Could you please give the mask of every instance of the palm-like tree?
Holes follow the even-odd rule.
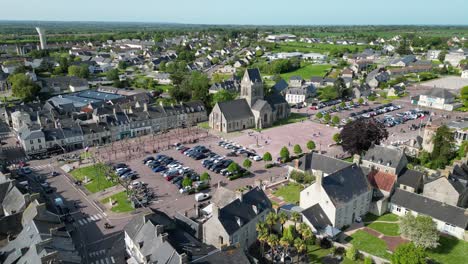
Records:
[[[285,212],[281,211],[278,215],[278,219],[281,225],[281,231],[282,233],[284,229],[284,225],[289,218],[287,214]]]
[[[303,223],[302,222],[299,226],[299,233],[300,233],[302,238],[305,242],[309,241],[309,240],[313,235],[313,233],[311,229],[307,224]]]
[[[294,246],[296,249],[298,253],[298,263],[299,261],[299,256],[306,251],[307,247],[307,246],[304,240],[300,239],[301,238],[296,238],[294,241]]]
[[[268,233],[268,228],[265,222],[258,222],[256,225],[257,237],[260,243],[261,247],[261,254],[262,258],[264,254],[264,245],[266,241],[267,243]]]
[[[273,253],[275,253],[277,245],[278,245],[279,241],[279,239],[277,235],[275,234],[270,234],[267,238],[267,243],[270,247],[271,248]],[[274,257],[273,255],[272,257]]]
[[[278,221],[278,217],[276,213],[272,212],[271,212],[266,216],[265,221],[268,226],[270,230],[270,233],[273,227],[277,222]]]
[[[291,219],[294,223],[295,228],[297,223],[297,221],[298,223],[301,217],[299,213],[297,212],[292,212],[291,217]]]
[[[290,245],[290,241],[286,237],[282,237],[279,242],[279,243],[283,248],[283,252],[284,256],[285,256],[288,249]]]

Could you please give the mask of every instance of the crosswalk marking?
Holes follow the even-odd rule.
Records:
[[[78,219],[79,224],[81,225],[85,224],[85,220],[84,222],[81,218],[79,221]]]
[[[110,262],[108,258],[105,259],[106,263],[106,264],[110,264]]]
[[[115,263],[114,257],[112,255],[111,258],[112,263]]]
[[[94,215],[90,217],[93,221],[96,221],[97,220]]]
[[[102,259],[100,260],[101,264],[105,264],[104,260]]]
[[[81,226],[95,222],[97,222],[104,218],[105,217],[100,214],[94,214],[96,215],[92,215],[85,218],[82,218],[78,220],[78,224]]]

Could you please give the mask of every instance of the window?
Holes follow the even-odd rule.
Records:
[[[39,145],[39,149],[42,149],[42,145]]]
[[[397,207],[396,210],[397,212],[401,212],[401,208],[399,207]]]
[[[34,141],[32,140],[30,140],[30,144],[34,144]]]
[[[41,139],[39,137],[38,142],[39,143],[41,143]]]
[[[34,151],[34,146],[33,147],[32,145],[31,150]]]

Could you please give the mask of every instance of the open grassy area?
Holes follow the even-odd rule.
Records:
[[[396,222],[399,220],[398,216],[394,214],[388,213],[381,216],[377,216],[370,213],[369,213],[367,214],[366,214],[363,220],[365,222],[381,221]]]
[[[302,185],[295,183],[288,183],[288,184],[281,187],[277,190],[273,192],[274,195],[278,197],[283,197],[284,201],[295,204],[299,201],[300,196],[300,192],[304,189]]]
[[[367,227],[371,228],[385,235],[390,236],[398,236],[399,234],[399,225],[396,223],[386,223],[378,222],[374,222],[370,224]]]
[[[327,54],[332,50],[346,51],[349,50],[359,52],[361,52],[368,46],[364,45],[339,45],[324,43],[314,43],[292,42],[285,43],[281,43],[275,46],[273,50],[275,52],[302,52],[306,53],[313,52]]]
[[[308,119],[309,118],[305,115],[303,115],[296,113],[290,113],[290,115],[289,117],[285,119],[279,120],[275,122],[274,123],[272,127],[289,124],[300,122]]]
[[[90,192],[95,193],[116,185],[116,183],[106,178],[105,171],[110,169],[106,165],[99,163],[94,165],[80,168],[74,170],[69,173],[77,180],[80,180],[84,182],[86,177],[91,181],[88,184],[84,185]]]
[[[358,250],[366,252],[371,254],[377,256],[387,259],[390,259],[391,254],[387,252],[387,247],[386,243],[382,240],[378,238],[373,236],[366,232],[361,230],[359,230],[346,239],[347,241],[354,245]]]
[[[203,123],[198,123],[197,126],[204,129],[210,129],[209,123],[207,122],[201,122]]]
[[[134,209],[131,205],[131,204],[127,196],[125,191],[118,193],[102,200],[101,199],[101,203],[105,204],[109,203],[109,199],[112,199],[113,202],[116,202],[112,208],[111,207],[111,211],[116,212],[126,212],[133,211]]]
[[[309,259],[308,259],[310,263],[323,263],[322,261],[323,257],[324,257],[330,253],[330,250],[320,248],[319,246],[314,245],[310,245],[307,247],[307,251]]]
[[[300,76],[304,79],[309,79],[313,76],[325,76],[325,75],[331,68],[331,66],[326,64],[309,64],[296,70],[291,72],[281,74],[281,77],[287,81],[289,81],[290,76]]]
[[[432,259],[436,260],[438,263],[449,264],[468,263],[468,242],[460,240],[456,238],[444,236],[441,236],[439,241],[440,245],[436,249],[428,250],[428,256]]]

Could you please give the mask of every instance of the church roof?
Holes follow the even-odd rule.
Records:
[[[255,83],[258,82],[262,82],[261,76],[258,68],[254,68],[256,69],[248,69],[247,68],[246,73],[251,81]]]
[[[218,105],[225,118],[229,121],[246,119],[252,117],[253,117],[250,107],[245,99],[239,99],[235,100],[222,102],[219,102]]]

